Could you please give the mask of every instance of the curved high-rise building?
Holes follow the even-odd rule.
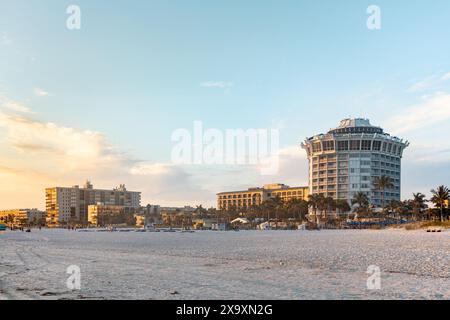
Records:
[[[403,151],[409,144],[408,142],[385,133],[382,128],[371,125],[368,119],[343,119],[339,126],[325,134],[319,134],[305,140],[302,146],[307,152],[309,163],[309,182],[310,194],[319,194],[336,199],[344,199],[351,203],[354,193],[361,191],[367,195],[371,204],[379,207],[382,203],[381,191],[375,189],[373,183],[375,177],[386,176],[390,177],[394,185],[393,189],[385,190],[385,203],[395,200],[400,200],[401,184],[401,160]]]

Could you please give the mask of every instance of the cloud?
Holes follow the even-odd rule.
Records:
[[[33,90],[34,94],[40,97],[44,97],[49,95],[50,94],[42,89],[38,88],[34,88]]]
[[[57,186],[69,186],[81,183],[84,179],[89,178],[100,188],[110,188],[124,182],[130,190],[142,191],[143,204],[150,203],[165,205],[205,204],[214,202],[214,194],[195,181],[185,168],[176,165],[137,160],[130,155],[122,152],[115,146],[108,143],[106,136],[99,132],[88,130],[81,130],[60,125],[55,123],[36,120],[24,114],[7,114],[0,111],[0,130],[5,133],[0,136],[0,194],[5,197],[0,206],[13,207],[27,206],[45,208],[43,191],[46,187]]]
[[[440,78],[438,76],[434,75],[432,76],[430,76],[420,81],[415,83],[411,86],[409,87],[408,92],[418,92],[432,87],[439,83]]]
[[[415,83],[409,87],[407,91],[410,92],[419,92],[424,91],[428,89],[432,89],[436,90],[436,87],[441,87],[442,83],[448,80],[450,80],[450,73],[447,73],[443,74],[435,74],[427,77]]]
[[[4,138],[8,145],[23,155],[21,156],[29,159],[38,158],[35,164],[41,167],[52,167],[56,171],[74,170],[83,167],[95,168],[106,163],[116,162],[120,160],[121,155],[114,152],[113,147],[107,145],[105,138],[101,133],[85,130],[79,130],[62,126],[49,122],[42,122],[31,119],[22,115],[11,115],[0,112],[0,125],[6,129],[6,134]],[[45,161],[38,160],[45,155]]]
[[[4,99],[0,98],[0,106],[3,108],[11,110],[16,112],[27,113],[32,113],[30,109],[26,106],[22,104],[15,101],[9,100]]]
[[[2,32],[0,36],[0,45],[5,46],[7,46],[11,44],[11,40],[9,36],[6,32]]]
[[[170,175],[175,173],[176,167],[172,165],[168,164],[150,164],[142,163],[134,166],[130,168],[130,173],[133,175],[149,176],[162,175]]]
[[[445,94],[443,93],[427,99],[423,102],[405,109],[386,124],[386,127],[389,128],[392,133],[397,134],[408,132],[427,127],[450,120],[450,94]]]
[[[232,82],[216,81],[208,81],[201,83],[201,87],[210,88],[216,88],[225,89],[230,88],[234,85]]]
[[[433,164],[446,163],[450,161],[450,145],[443,143],[435,143],[431,142],[428,144],[413,144],[410,149],[406,154],[406,158],[409,162],[421,164]]]

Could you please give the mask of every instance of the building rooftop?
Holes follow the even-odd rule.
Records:
[[[383,133],[383,129],[379,127],[374,126],[370,123],[369,119],[359,118],[350,118],[341,120],[340,125],[336,128],[330,130],[329,133],[379,133]]]
[[[256,191],[271,191],[286,190],[299,189],[308,188],[307,186],[291,187],[284,184],[269,184],[261,188],[261,187],[248,188],[247,190],[239,191],[235,191],[221,192],[216,194],[219,195],[226,194],[239,193],[246,193]]]

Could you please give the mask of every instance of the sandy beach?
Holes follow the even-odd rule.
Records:
[[[0,299],[450,299],[450,232],[436,233],[427,233],[423,231],[386,230],[380,231],[357,230],[315,231],[254,231],[224,232],[202,231],[191,233],[86,232],[60,230],[34,230],[30,233],[6,231],[0,234]],[[66,283],[70,275],[65,272],[70,265],[80,266],[81,274],[81,290],[68,290]],[[367,290],[367,279],[371,275],[365,272],[373,264],[381,269],[381,289]]]

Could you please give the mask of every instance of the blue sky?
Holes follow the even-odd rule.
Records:
[[[335,127],[342,118],[361,116],[413,142],[404,159],[404,198],[414,191],[427,192],[438,184],[448,184],[450,173],[449,119],[450,71],[450,3],[446,1],[205,1],[18,1],[0,2],[0,91],[3,119],[0,123],[0,170],[0,188],[9,206],[43,206],[42,188],[48,184],[79,184],[86,178],[91,178],[96,186],[107,187],[124,182],[134,189],[142,189],[144,201],[165,204],[202,203],[214,205],[214,194],[225,189],[246,187],[266,181],[247,168],[175,168],[170,166],[171,134],[177,128],[192,128],[193,121],[201,120],[207,128],[280,128],[281,148],[293,151],[305,137]],[[307,168],[301,149],[286,162],[276,181],[297,185],[306,184]],[[90,142],[78,160],[62,141],[78,141],[87,131],[97,133],[88,137]],[[366,9],[373,3],[381,8],[382,30],[368,30]],[[81,7],[81,30],[68,30],[66,9],[71,3]],[[138,161],[158,168],[138,179],[123,170],[123,166],[132,166]],[[106,153],[109,160],[102,173],[97,162],[81,168],[78,163]],[[173,183],[186,192],[184,197],[169,192]],[[19,190],[28,196],[24,203],[16,195]],[[404,120],[411,124],[403,130]],[[107,172],[117,172],[113,178]],[[204,86],[209,82],[217,86]]]

